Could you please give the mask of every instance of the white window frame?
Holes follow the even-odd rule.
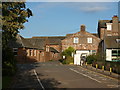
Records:
[[[73,39],[73,43],[79,43],[79,38],[78,37],[74,37]]]
[[[46,46],[46,52],[49,52],[50,47],[48,46]]]
[[[34,56],[37,56],[37,50],[34,50]]]
[[[87,43],[92,43],[93,41],[92,37],[88,37],[90,38],[87,38]]]
[[[112,23],[106,23],[107,26],[107,30],[112,30]]]
[[[13,53],[17,53],[18,52],[18,48],[13,48]],[[16,55],[14,54],[14,56],[18,56]]]

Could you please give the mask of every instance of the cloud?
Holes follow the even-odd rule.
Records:
[[[95,6],[91,7],[83,7],[79,9],[85,12],[97,12],[107,10],[110,8],[98,6]]]

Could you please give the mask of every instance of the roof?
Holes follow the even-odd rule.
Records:
[[[112,20],[99,20],[98,25],[99,23],[99,27],[104,28],[106,28],[106,23],[112,23]],[[119,22],[120,24],[120,21]]]
[[[99,27],[107,28],[106,27],[106,23],[112,23],[112,20],[99,20],[98,24],[99,22]]]
[[[98,37],[98,34],[94,33],[90,33],[93,35],[97,37]]]
[[[57,45],[55,44],[59,45],[61,42],[61,40],[65,38],[64,36],[62,37],[63,36],[57,37],[59,36],[55,37],[38,37],[28,38],[24,38],[18,34],[16,37],[16,40],[10,40],[9,45],[11,48],[19,48],[23,47],[30,48],[34,48],[38,49],[43,50],[45,49],[45,45],[48,44],[52,45],[50,44],[54,45],[53,44]],[[50,47],[50,51],[53,52],[58,53],[58,51],[52,47]]]
[[[105,37],[105,44],[106,48],[114,49],[118,49],[119,48],[120,50],[120,43],[116,41],[118,40],[115,39],[120,39],[120,36],[109,36]]]
[[[50,52],[59,53],[57,50],[52,47],[50,47]]]
[[[52,44],[58,45],[62,42],[60,41],[66,38],[66,36],[51,36],[49,37],[33,37],[30,39],[40,39],[40,40],[44,39],[46,43],[47,44],[53,45]]]
[[[10,40],[8,45],[12,48],[16,48],[25,47],[29,47],[33,48],[33,45],[28,41],[18,34],[16,37],[16,39],[12,40]]]

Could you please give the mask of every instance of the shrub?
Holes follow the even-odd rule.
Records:
[[[73,57],[69,56],[64,60],[62,60],[62,63],[65,64],[69,64],[74,62],[74,61]]]
[[[3,54],[2,55],[3,58],[2,61],[3,59],[2,64],[2,74],[5,76],[9,76],[14,75],[17,69],[16,66],[16,61],[13,54],[12,50],[9,48],[4,49],[2,50]],[[6,53],[6,51],[7,51],[7,52]]]
[[[69,56],[72,56],[72,53],[76,52],[75,51],[73,47],[69,47],[69,48],[65,50],[62,52],[62,56],[67,56],[65,57]]]
[[[92,62],[96,60],[95,55],[90,55],[86,57],[87,62],[88,64],[92,64]]]

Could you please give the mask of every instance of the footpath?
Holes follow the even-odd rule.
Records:
[[[90,65],[84,65],[79,67],[81,67],[85,69],[91,70],[90,71],[98,72],[96,72],[103,75],[108,76],[108,77],[111,77],[111,78],[118,79],[119,81],[120,82],[120,74],[117,74],[109,71],[103,70],[102,69],[99,69],[94,67]],[[119,84],[120,84],[120,83]]]

